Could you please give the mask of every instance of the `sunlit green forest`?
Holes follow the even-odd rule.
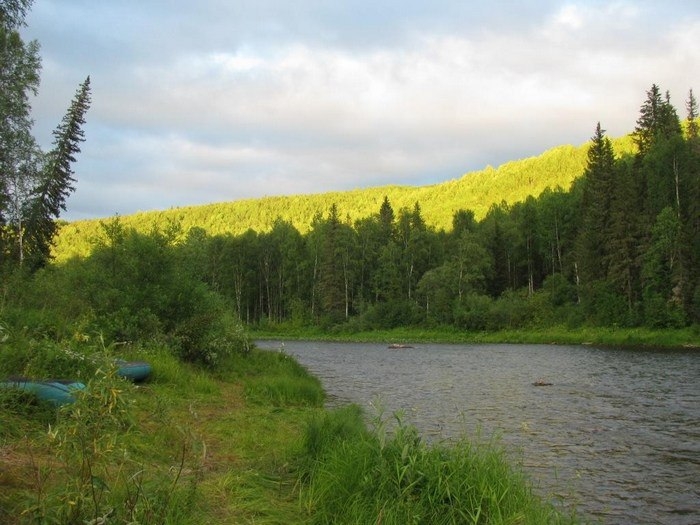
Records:
[[[327,330],[359,331],[403,327],[444,327],[475,332],[558,326],[688,327],[700,321],[700,145],[697,102],[691,88],[681,112],[672,104],[670,95],[654,83],[640,100],[639,116],[627,136],[610,140],[600,124],[591,123],[592,140],[580,146],[559,146],[532,158],[514,161],[436,185],[368,188],[345,192],[265,198],[136,214],[63,224],[59,218],[77,184],[73,167],[85,138],[82,127],[91,102],[89,76],[79,87],[56,131],[51,149],[43,152],[32,135],[31,95],[38,91],[40,62],[38,42],[24,42],[18,31],[31,2],[10,2],[0,14],[5,63],[0,124],[0,270],[3,276],[0,317],[23,330],[32,317],[39,332],[60,336],[72,331],[98,333],[111,341],[138,340],[165,333],[183,354],[219,347],[219,334],[236,334],[239,326],[321,327]]]
[[[308,233],[316,216],[326,214],[332,205],[336,205],[344,222],[352,222],[376,213],[386,196],[395,209],[409,208],[419,201],[426,224],[438,230],[451,230],[454,213],[460,210],[471,210],[477,219],[483,219],[493,204],[522,202],[529,196],[536,196],[548,188],[570,189],[573,182],[582,176],[586,163],[588,144],[577,146],[558,146],[534,157],[508,162],[496,168],[488,167],[480,171],[467,173],[460,178],[429,186],[386,186],[317,194],[268,197],[157,211],[148,211],[120,217],[121,223],[125,226],[147,234],[153,227],[166,228],[175,221],[185,232],[192,227],[201,228],[210,235],[229,234],[239,235],[250,229],[260,233],[270,231],[275,221],[280,219],[291,224],[301,233]],[[55,243],[54,254],[57,260],[64,260],[76,255],[87,255],[91,248],[91,241],[99,235],[101,219],[63,223]],[[635,147],[632,136],[613,139],[616,155],[632,154]]]
[[[77,276],[99,261],[109,261],[112,288],[128,276],[141,275],[137,295],[153,286],[164,269],[174,264],[223,298],[241,322],[257,325],[321,326],[328,329],[367,330],[405,326],[447,326],[467,330],[497,330],[560,325],[570,326],[685,327],[700,320],[700,175],[700,151],[695,100],[691,90],[686,106],[687,116],[684,120],[656,84],[646,93],[633,134],[611,141],[598,123],[588,144],[579,147],[561,146],[536,157],[469,174],[458,180],[421,188],[387,187],[339,193],[271,198],[154,212],[63,225],[54,251],[63,271]],[[128,329],[116,323],[112,337],[129,337]],[[141,251],[148,243],[161,247],[155,253]],[[99,314],[110,316],[118,304]],[[65,283],[75,289],[85,285]]]

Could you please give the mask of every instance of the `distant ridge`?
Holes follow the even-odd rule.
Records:
[[[136,213],[120,217],[123,226],[145,232],[177,222],[185,233],[192,227],[201,228],[211,235],[228,234],[238,235],[250,229],[260,232],[268,231],[277,218],[290,222],[303,234],[308,231],[316,215],[326,216],[331,205],[336,204],[341,219],[353,221],[377,213],[386,195],[396,213],[403,208],[411,209],[418,201],[426,223],[438,229],[451,230],[453,214],[459,210],[472,210],[478,220],[484,217],[492,205],[504,201],[509,204],[523,201],[529,196],[539,196],[546,188],[569,190],[573,181],[581,176],[585,168],[589,142],[579,146],[565,145],[554,147],[537,156],[508,162],[496,168],[488,167],[445,182],[419,187],[394,185],[319,194],[268,197]],[[56,240],[54,255],[58,261],[89,254],[91,240],[99,237],[101,232],[100,224],[111,218],[76,221],[63,225]],[[628,136],[612,140],[617,156],[636,151],[632,137]]]

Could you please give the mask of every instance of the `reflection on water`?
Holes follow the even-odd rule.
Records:
[[[386,345],[302,342],[285,342],[283,347],[322,380],[332,404],[356,403],[366,408],[379,398],[389,414],[401,410],[407,420],[431,440],[498,435],[511,454],[521,461],[543,495],[607,524],[649,523],[690,525],[700,523],[700,353],[696,351],[624,350],[574,346],[525,345],[420,345],[404,349],[387,349]],[[281,349],[281,342],[259,342],[260,348]],[[550,386],[534,386],[539,379]]]

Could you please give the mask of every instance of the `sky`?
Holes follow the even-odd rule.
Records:
[[[93,101],[84,128],[86,138],[74,167],[77,183],[62,218],[73,220],[267,196],[313,193],[389,185],[427,185],[458,178],[469,172],[538,154],[556,145],[585,143],[599,122],[611,137],[631,132],[652,83],[669,92],[681,119],[690,88],[700,91],[700,2],[694,0],[551,1],[389,0],[328,0],[34,0],[22,37],[40,42],[43,68],[39,94],[33,101],[34,133],[43,148],[50,149],[52,135],[81,82],[90,75]]]

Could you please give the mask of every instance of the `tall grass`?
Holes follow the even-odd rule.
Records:
[[[400,420],[390,436],[386,433],[384,423],[379,420],[373,432],[364,431],[360,411],[345,408],[310,422],[304,441],[304,455],[301,464],[301,478],[307,483],[302,491],[302,502],[312,523],[385,524],[527,524],[574,523],[576,518],[560,515],[554,508],[534,495],[526,477],[506,460],[504,451],[494,444],[475,445],[467,441],[442,445],[430,445],[420,438],[414,427],[404,425]]]
[[[300,406],[321,407],[325,398],[325,394],[319,380],[308,373],[306,369],[290,356],[282,351],[266,351],[254,350],[247,354],[240,354],[232,356],[225,365],[226,372],[240,379],[243,384],[246,398],[249,402],[271,404],[275,406]]]
[[[115,375],[113,371],[98,371],[84,390],[77,393],[75,402],[54,410],[54,416],[43,432],[38,431],[45,421],[30,414],[25,415],[33,421],[35,431],[27,439],[14,441],[12,452],[18,467],[3,483],[5,492],[11,496],[2,505],[8,514],[2,523],[132,523],[155,524],[167,522],[175,515],[189,515],[194,499],[199,461],[197,438],[192,434],[184,431],[175,423],[162,417],[157,432],[150,436],[144,433],[143,412],[139,410],[139,395],[134,386]],[[2,413],[3,424],[10,420]]]
[[[402,327],[391,329],[356,332],[339,330],[332,333],[327,331],[323,332],[314,327],[296,329],[290,332],[269,328],[253,331],[253,337],[258,339],[323,340],[358,342],[404,343],[452,343],[461,344],[501,343],[544,344],[593,344],[614,346],[671,348],[686,347],[700,348],[700,326],[696,325],[684,328],[666,329],[605,327],[583,327],[573,328],[563,325],[544,328],[536,328],[490,331],[467,331],[448,326],[432,328]]]

